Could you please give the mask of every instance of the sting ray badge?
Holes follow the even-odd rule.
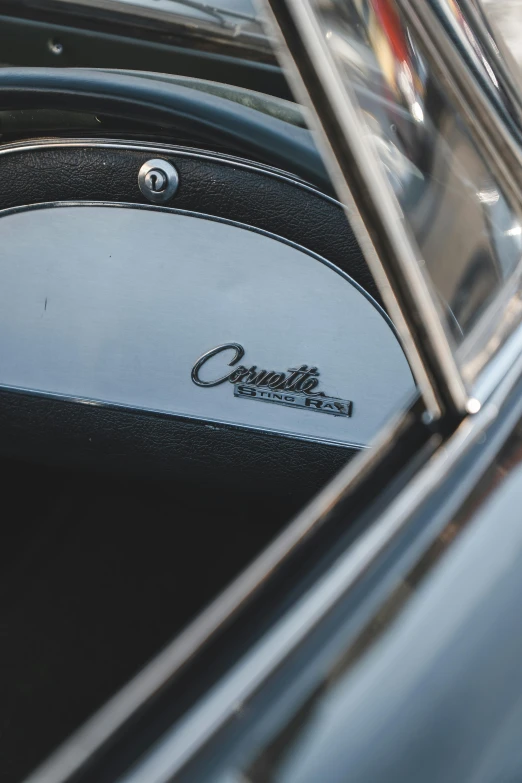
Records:
[[[192,370],[192,382],[201,387],[213,387],[228,382],[234,385],[234,396],[242,398],[267,402],[345,417],[351,417],[353,408],[352,401],[327,396],[325,392],[316,390],[319,383],[319,368],[305,365],[289,369],[285,372],[260,370],[255,366],[247,367],[243,365],[235,366],[245,356],[245,349],[238,343],[227,343],[212,349],[201,356],[196,362]],[[235,355],[228,364],[234,370],[214,380],[202,380],[200,373],[205,364],[214,356],[233,349]]]

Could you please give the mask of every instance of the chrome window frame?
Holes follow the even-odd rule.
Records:
[[[476,326],[457,348],[445,327],[429,279],[422,268],[405,227],[400,208],[381,165],[368,139],[355,93],[341,78],[309,0],[268,0],[270,21],[279,40],[280,57],[299,99],[312,110],[330,172],[384,300],[400,334],[430,416],[437,419],[446,413],[458,416],[478,412],[522,351],[521,260],[514,274],[500,288]],[[522,150],[521,93],[518,69],[507,56],[475,0],[458,0],[474,38],[487,48],[487,67],[494,76],[495,90],[485,78],[483,64],[474,60],[468,44],[457,36],[450,17],[444,13],[445,0],[428,0],[422,3],[396,0],[396,7],[426,48],[431,68],[443,79],[444,85],[466,119],[474,140],[502,188],[508,193],[518,215],[522,215]]]

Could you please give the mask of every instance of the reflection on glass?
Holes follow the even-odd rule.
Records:
[[[522,240],[520,221],[471,137],[465,121],[430,68],[421,47],[402,18],[393,0],[310,0],[340,72],[355,90],[368,130],[401,208],[406,222],[418,245],[421,263],[425,264],[446,317],[448,330],[456,342],[460,342],[469,332],[504,280],[512,274],[521,256]],[[465,23],[456,2],[442,0],[439,5],[464,36],[472,54],[494,88],[495,77]]]

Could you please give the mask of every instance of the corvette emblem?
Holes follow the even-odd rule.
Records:
[[[219,346],[203,354],[196,362],[192,370],[192,381],[199,387],[214,387],[228,382],[234,385],[234,397],[267,402],[345,417],[352,417],[353,402],[328,396],[322,391],[318,391],[320,373],[317,367],[305,365],[288,369],[284,372],[278,371],[259,370],[256,365],[248,367],[243,365],[236,366],[245,355],[245,349],[238,343],[229,343]],[[202,380],[200,373],[205,364],[214,356],[231,349],[236,353],[227,366],[235,368],[214,380]]]

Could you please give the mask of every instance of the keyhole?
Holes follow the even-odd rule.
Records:
[[[157,204],[165,203],[173,197],[177,190],[179,183],[179,176],[177,170],[172,164],[165,160],[159,158],[149,160],[141,166],[138,175],[138,186],[143,196],[150,202]]]
[[[152,170],[146,175],[145,182],[150,189],[155,193],[159,193],[165,190],[167,183],[167,179],[163,172],[159,170]]]

